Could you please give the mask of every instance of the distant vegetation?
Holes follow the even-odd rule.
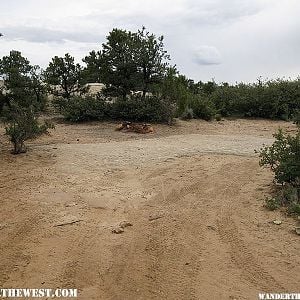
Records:
[[[6,122],[7,127],[6,131],[12,142],[16,153],[25,151],[24,141],[47,131],[49,124],[39,124],[37,120],[38,115],[47,108],[48,94],[52,94],[54,98],[51,102],[65,118],[74,122],[92,120],[122,120],[172,123],[175,116],[183,119],[200,118],[208,121],[214,119],[219,120],[223,117],[255,117],[290,120],[299,117],[300,105],[300,79],[294,80],[279,79],[266,81],[259,79],[256,83],[250,84],[241,83],[233,85],[226,83],[218,84],[214,81],[204,82],[194,82],[178,72],[175,66],[170,65],[170,58],[164,47],[163,37],[157,37],[143,28],[136,32],[114,29],[110,32],[99,50],[91,51],[83,60],[84,65],[76,64],[74,58],[68,53],[63,57],[54,56],[44,72],[37,66],[30,65],[29,61],[16,51],[11,51],[9,55],[0,59],[0,76],[4,81],[4,86],[0,88],[0,114]],[[86,83],[104,83],[105,88],[96,95],[89,95]]]

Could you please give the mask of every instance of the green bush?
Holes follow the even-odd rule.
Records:
[[[8,135],[14,147],[12,151],[13,154],[17,154],[26,152],[26,148],[24,142],[27,140],[35,138],[40,135],[48,132],[48,129],[55,127],[51,124],[46,122],[41,125],[38,122],[37,118],[34,113],[34,112],[31,108],[25,109],[15,108],[13,113],[11,113],[10,119],[6,128],[6,135]]]
[[[218,122],[222,120],[222,115],[220,114],[216,114],[215,117],[216,121],[218,121]]]
[[[207,97],[200,96],[196,95],[198,96],[195,96],[193,100],[192,99],[191,107],[194,113],[194,117],[197,118],[203,119],[208,121],[213,119],[213,116],[214,118],[216,112],[215,108],[213,104]]]
[[[293,202],[288,206],[287,211],[288,214],[300,215],[300,203],[294,202]]]
[[[92,96],[84,97],[77,96],[69,99],[60,99],[56,100],[56,103],[60,103],[60,109],[65,118],[70,121],[75,122],[95,120],[104,120],[105,116],[106,105],[105,100],[99,97],[90,97]]]
[[[297,134],[293,136],[286,134],[280,129],[274,136],[276,141],[270,146],[263,147],[260,151],[260,166],[270,166],[271,170],[275,173],[275,178],[277,182],[282,184],[287,183],[294,185],[298,185],[300,178],[300,131],[298,130]]]
[[[294,113],[293,118],[293,120],[295,124],[299,127],[300,127],[300,110],[298,110]]]
[[[148,96],[144,97],[139,95],[132,95],[125,99],[119,98],[107,105],[107,114],[109,118],[116,119],[134,121],[161,122],[165,122],[170,123],[174,117],[176,107],[173,105],[168,103],[168,101],[158,96]]]
[[[212,94],[210,96],[211,101],[215,104],[216,109],[224,116],[235,116],[256,117],[278,119],[291,120],[296,110],[300,110],[300,80],[298,79],[293,81],[280,79],[265,81],[259,79],[255,84],[247,84],[241,83],[236,85],[222,84],[216,87]]]
[[[194,115],[194,113],[192,108],[186,107],[184,111],[181,116],[181,119],[184,120],[188,120],[193,119]]]
[[[275,141],[271,146],[266,146],[261,149],[259,154],[260,158],[260,166],[269,166],[274,173],[276,182],[282,184],[282,187],[275,197],[266,201],[266,207],[272,210],[276,209],[280,206],[286,206],[288,213],[300,214],[300,128],[294,136],[284,133],[280,129],[275,135],[274,133]]]
[[[151,122],[169,122],[173,119],[175,112],[175,106],[170,105],[160,97],[154,96],[148,96],[144,97],[140,95],[133,95],[129,96],[125,99],[121,98],[108,99],[99,95],[95,97],[90,96],[86,97],[73,97],[69,99],[55,99],[56,107],[58,107],[66,119],[74,122],[109,119],[118,120],[138,121]]]
[[[280,199],[277,197],[273,197],[269,198],[266,198],[265,201],[265,207],[268,209],[272,211],[277,209],[281,206]]]

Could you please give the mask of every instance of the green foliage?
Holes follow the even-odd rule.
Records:
[[[105,103],[103,99],[99,97],[90,97],[92,96],[84,97],[77,96],[70,98],[67,102],[62,99],[58,99],[57,101],[60,101],[61,107],[61,111],[66,119],[73,122],[87,121],[96,120],[103,120],[105,117],[105,112],[106,108]]]
[[[293,202],[288,206],[287,210],[288,214],[291,214],[300,215],[300,203]]]
[[[287,209],[287,213],[290,214],[296,214],[300,215],[300,183],[299,181],[297,186],[289,184],[284,185],[278,194],[277,197],[279,200],[281,205],[286,207]]]
[[[203,119],[207,121],[212,120],[216,113],[216,111],[214,105],[210,100],[210,99],[204,96],[196,95],[195,95],[192,100],[191,105],[192,110],[193,108],[194,116],[197,118]]]
[[[16,51],[11,51],[9,55],[0,59],[0,75],[4,80],[4,85],[0,91],[1,94],[0,99],[0,114],[2,110],[8,112],[13,103],[21,107],[33,106],[35,110],[43,110],[46,105],[46,91],[42,81],[40,69],[38,66],[32,66],[27,59],[22,56],[20,52]]]
[[[167,69],[166,74],[160,83],[154,85],[153,89],[153,93],[164,99],[166,103],[168,103],[173,106],[177,107],[177,115],[181,116],[186,107],[190,105],[192,95],[187,86],[187,80],[185,76],[179,75],[175,67],[171,67]]]
[[[89,53],[89,55],[84,58],[83,57],[83,61],[86,65],[86,66],[82,71],[82,79],[84,83],[105,83],[103,82],[101,73],[102,71],[102,53],[103,52],[94,50]]]
[[[134,32],[118,29],[113,29],[107,37],[107,41],[102,46],[102,50],[96,52],[93,51],[87,56],[83,60],[87,65],[84,71],[85,80],[89,79],[94,81],[106,84],[105,94],[109,96],[118,97],[122,96],[124,100],[131,92],[142,91],[144,97],[151,89],[152,85],[161,81],[165,74],[168,65],[167,61],[169,57],[164,49],[163,37],[156,38],[156,36],[149,33],[144,27],[140,30]]]
[[[300,128],[300,110],[296,110],[293,116],[293,120],[296,125]]]
[[[266,198],[265,201],[265,207],[270,210],[273,211],[277,209],[281,206],[280,199],[277,197],[269,197],[271,198]]]
[[[288,213],[300,214],[300,128],[297,133],[293,136],[286,134],[280,129],[275,135],[274,133],[275,141],[271,146],[266,146],[261,149],[259,153],[261,166],[269,166],[275,175],[275,180],[283,186],[275,198],[266,200],[266,207],[273,210],[281,206],[287,207]]]
[[[42,110],[45,106],[46,100],[45,89],[42,83],[40,70],[38,66],[31,66],[28,60],[22,56],[20,52],[15,51],[11,51],[9,56],[4,56],[0,61],[0,75],[4,80],[4,86],[1,90],[1,103],[2,115],[7,124],[6,128],[6,132],[14,146],[13,153],[17,154],[27,151],[24,143],[26,140],[34,138],[41,134],[46,132],[50,125],[46,123],[39,125],[37,118],[38,112]]]
[[[116,96],[122,96],[126,99],[126,95],[130,94],[130,91],[136,90],[135,86],[138,79],[138,72],[135,60],[135,47],[134,34],[129,31],[117,29],[113,29],[107,37],[107,42],[102,45],[101,61],[102,61],[101,75],[103,82],[106,86],[106,91],[107,95]]]
[[[256,117],[277,119],[290,120],[294,115],[296,110],[300,108],[300,80],[298,79],[293,81],[280,79],[275,80],[263,81],[260,78],[255,84],[247,84],[241,83],[236,85],[222,84],[216,87],[214,91],[211,93],[210,98],[214,103],[218,111],[224,116],[238,115],[248,117]]]
[[[11,114],[11,118],[8,125],[5,129],[6,129],[6,135],[8,135],[14,147],[12,151],[13,154],[18,154],[26,152],[26,148],[24,144],[26,140],[35,138],[40,135],[46,133],[49,128],[53,128],[52,124],[44,122],[41,126],[38,122],[33,109],[29,108],[25,109],[26,108],[20,108],[16,106]]]
[[[75,64],[74,58],[67,53],[64,57],[55,56],[49,64],[47,68],[44,73],[45,81],[46,81],[51,92],[56,96],[60,96],[68,99],[76,93],[80,93],[85,91],[81,81],[83,81],[82,77],[83,75],[81,66],[79,64]]]
[[[67,101],[63,101],[63,99],[57,99],[60,103],[62,113],[66,119],[74,122],[94,120],[114,119],[115,120],[141,121],[156,122],[171,122],[174,116],[175,109],[170,106],[165,104],[162,98],[155,96],[150,96],[134,95],[128,96],[125,100],[121,97],[108,101],[104,96],[99,95],[96,97],[72,97]]]
[[[192,108],[186,107],[184,111],[181,116],[181,119],[186,120],[188,120],[193,119],[194,115],[193,110]]]
[[[277,182],[282,184],[287,183],[293,184],[295,185],[299,184],[300,174],[300,131],[298,130],[297,134],[293,136],[286,134],[280,129],[275,135],[274,133],[275,141],[271,146],[266,146],[261,149],[259,154],[260,158],[260,166],[269,166],[275,174],[275,178]]]
[[[209,96],[211,100],[214,104],[217,110],[222,116],[227,117],[233,115],[242,114],[240,113],[241,109],[240,107],[244,102],[244,97],[242,97],[237,93],[238,89],[236,87],[230,86],[227,84],[222,84],[215,89],[213,93]]]
[[[134,121],[162,122],[171,123],[175,113],[175,109],[172,105],[168,105],[163,98],[156,96],[147,96],[143,97],[142,95],[132,95],[132,96],[125,98],[127,99],[119,98],[108,105],[107,114],[110,118],[115,119],[127,120]]]
[[[222,115],[220,114],[216,114],[215,117],[216,121],[218,121],[218,122],[222,120]]]
[[[134,45],[136,52],[135,59],[139,76],[137,87],[137,89],[142,91],[144,97],[147,91],[148,93],[152,85],[161,82],[167,71],[169,66],[168,61],[170,58],[166,51],[164,49],[163,36],[156,38],[155,34],[150,34],[144,26],[142,29],[137,31],[137,33],[134,33]]]

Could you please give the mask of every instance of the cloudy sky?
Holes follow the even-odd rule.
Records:
[[[165,37],[165,46],[172,58],[172,63],[177,65],[180,72],[195,80],[209,80],[213,78],[218,82],[255,81],[260,75],[265,78],[296,77],[300,74],[300,0],[132,0],[0,0],[0,30],[4,35],[0,40],[0,56],[7,55],[12,49],[21,51],[32,63],[46,67],[51,57],[68,52],[76,58],[78,62],[93,49],[99,49],[109,31],[114,27],[132,30],[136,30],[144,25],[151,32]]]

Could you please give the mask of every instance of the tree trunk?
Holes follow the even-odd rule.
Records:
[[[23,141],[13,141],[14,148],[12,152],[13,154],[17,154],[24,153],[26,152],[26,148]]]

